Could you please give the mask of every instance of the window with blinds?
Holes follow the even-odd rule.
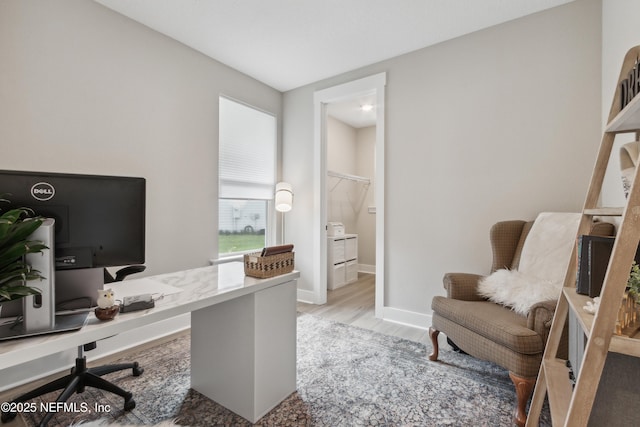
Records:
[[[270,212],[270,203],[273,198],[275,183],[277,132],[277,118],[270,114],[221,96],[219,103],[219,255],[226,255],[257,250],[267,245],[267,238],[269,234]]]

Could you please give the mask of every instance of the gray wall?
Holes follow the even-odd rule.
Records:
[[[215,254],[217,246],[217,176],[218,96],[224,94],[280,116],[282,100],[281,93],[98,4],[87,0],[2,0],[0,6],[0,168],[5,169],[141,176],[147,178],[147,275],[205,266]],[[0,371],[0,389],[45,370],[65,366],[74,359],[75,349],[15,370]],[[168,333],[174,328],[188,325],[188,318],[177,323],[160,325],[154,330],[137,331],[119,336],[123,341],[99,345],[103,351],[141,342],[158,333]]]
[[[356,169],[357,149],[357,129],[328,115],[327,120],[327,170],[344,174],[357,175]],[[337,178],[331,176],[327,181],[327,220],[331,222],[343,222],[346,233],[357,233],[357,206],[353,203],[362,189],[362,185],[354,182],[345,180],[341,181]]]
[[[296,208],[287,219],[287,234],[297,247],[296,261],[302,272],[299,288],[312,290],[312,258],[313,178],[313,92],[380,72],[387,71],[385,172],[386,216],[385,305],[401,312],[415,313],[425,327],[429,325],[431,298],[443,292],[441,278],[448,271],[488,272],[491,257],[488,239],[488,228],[498,220],[519,218],[532,219],[541,211],[580,211],[600,138],[600,98],[601,2],[594,0],[581,0],[284,93],[283,129],[284,177],[296,190]]]
[[[602,14],[603,41],[602,58],[602,123],[604,128],[608,118],[621,68],[626,52],[631,48],[640,44],[640,29],[637,24],[637,18],[640,13],[640,2],[633,0],[607,0],[603,2]],[[634,140],[634,134],[622,134],[616,137],[603,186],[602,201],[603,206],[623,206],[626,202],[623,191],[620,174],[619,147],[625,143]]]
[[[0,168],[140,176],[147,178],[147,275],[207,265],[217,245],[217,173],[218,95],[225,94],[280,116],[282,96],[279,92],[96,3],[84,0],[59,0],[52,2],[5,0],[0,3],[0,138],[3,149]]]

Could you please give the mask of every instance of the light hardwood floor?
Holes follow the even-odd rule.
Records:
[[[298,302],[298,311],[308,313],[339,322],[419,342],[426,342],[428,338],[428,331],[375,318],[374,314],[375,294],[375,274],[359,273],[357,281],[348,285],[334,290],[329,290],[327,294],[327,303],[323,305],[317,305]]]

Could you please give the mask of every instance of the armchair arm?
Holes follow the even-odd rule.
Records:
[[[527,327],[540,335],[544,343],[546,343],[556,308],[557,300],[550,300],[538,303],[532,306],[527,317]]]
[[[477,285],[479,280],[483,277],[482,275],[466,273],[446,273],[443,279],[444,288],[446,289],[448,298],[471,301],[480,301],[486,299],[477,294]]]

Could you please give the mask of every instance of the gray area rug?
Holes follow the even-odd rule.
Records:
[[[298,390],[255,424],[264,426],[511,426],[515,397],[515,391],[506,371],[493,364],[442,348],[438,362],[430,362],[427,357],[430,346],[330,321],[308,314],[299,314],[298,319]],[[62,426],[97,419],[112,423],[152,425],[164,420],[174,420],[177,424],[193,426],[247,426],[252,424],[189,388],[189,339],[187,335],[146,351],[133,355],[127,359],[138,361],[146,370],[141,377],[132,377],[129,371],[111,374],[105,377],[133,393],[137,404],[136,408],[128,412],[122,411],[122,398],[90,388],[80,395],[74,395],[71,401],[89,408],[86,412],[58,413],[49,426]],[[28,426],[38,425],[41,414],[21,414]],[[548,409],[544,409],[540,425],[550,425]],[[95,410],[98,405],[111,408],[109,412]],[[55,393],[44,397],[45,401],[55,400]]]

